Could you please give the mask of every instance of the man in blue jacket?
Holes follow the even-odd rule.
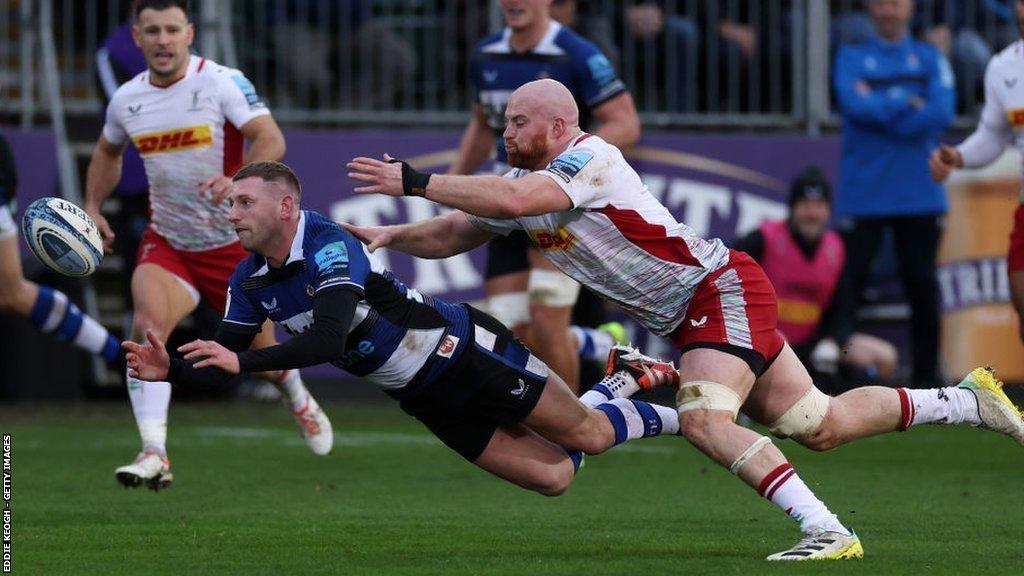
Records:
[[[894,235],[903,288],[911,309],[911,339],[913,358],[913,386],[930,387],[937,381],[939,312],[936,255],[947,205],[944,187],[931,179],[928,167],[929,151],[937,146],[940,134],[950,125],[954,114],[954,78],[948,62],[936,48],[908,37],[907,26],[913,14],[913,0],[870,0],[868,5],[876,35],[862,44],[841,46],[834,66],[834,84],[843,119],[843,149],[840,171],[840,189],[836,206],[848,251],[848,263],[852,288],[859,295],[867,282],[871,263],[887,228]]]

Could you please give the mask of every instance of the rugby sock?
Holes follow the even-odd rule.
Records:
[[[295,369],[283,371],[280,378],[275,384],[284,394],[287,402],[293,412],[298,411],[305,407],[308,397],[307,391],[303,384],[299,370]]]
[[[166,457],[167,416],[171,394],[171,386],[169,382],[150,382],[127,376],[127,383],[128,393],[142,441],[143,451],[154,451]]]
[[[621,371],[605,377],[580,397],[580,401],[589,408],[594,408],[601,404],[617,398],[627,398],[640,391],[640,386],[630,374]]]
[[[630,440],[656,436],[664,434],[679,435],[680,431],[677,411],[667,407],[636,400],[624,398],[617,398],[594,407],[603,412],[609,419],[615,432],[614,446]]]
[[[817,498],[796,473],[791,464],[785,463],[772,470],[760,483],[757,489],[760,494],[779,507],[800,524],[801,531],[807,534],[819,530],[834,531],[849,535],[851,533],[825,505]]]
[[[607,359],[610,349],[617,343],[611,335],[604,331],[595,328],[576,326],[574,325],[569,327],[570,332],[574,335],[577,343],[577,351],[581,360],[586,361],[603,361]]]
[[[899,430],[905,430],[913,425],[930,423],[943,424],[957,424],[966,423],[979,426],[981,422],[977,398],[972,390],[955,387],[943,387],[945,388],[918,389],[897,388],[901,411]]]
[[[585,454],[581,451],[575,451],[565,450],[567,455],[573,463],[574,470],[574,474],[578,472],[581,467],[582,466]]]
[[[52,334],[60,340],[70,342],[91,353],[101,355],[107,362],[113,362],[120,357],[120,342],[110,334],[106,329],[90,316],[85,315],[63,292],[39,285],[36,299],[27,319],[44,333]]]

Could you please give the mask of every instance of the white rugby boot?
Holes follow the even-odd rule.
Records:
[[[957,387],[971,390],[977,399],[981,423],[979,427],[1008,435],[1024,446],[1024,416],[1021,412],[1007,396],[1003,390],[1003,383],[995,377],[994,370],[988,367],[980,367],[975,369],[960,382]]]
[[[332,451],[334,437],[331,422],[314,398],[307,390],[306,395],[306,403],[301,409],[292,411],[293,416],[300,429],[308,447],[314,454],[323,456],[328,454]]]
[[[804,536],[795,546],[787,550],[773,554],[767,557],[767,561],[836,560],[862,558],[864,553],[860,540],[854,532],[849,535],[838,532],[821,530]]]
[[[134,488],[144,484],[152,490],[157,491],[168,488],[174,479],[170,469],[170,461],[164,456],[153,451],[142,451],[138,455],[131,464],[119,467],[115,471],[115,475],[119,483],[127,488]]]

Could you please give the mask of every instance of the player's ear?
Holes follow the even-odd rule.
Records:
[[[137,47],[141,48],[141,32],[140,25],[137,20],[131,27],[131,34],[134,42]]]
[[[553,121],[552,126],[552,132],[555,139],[559,139],[565,134],[566,130],[566,123],[564,119],[556,117]]]
[[[187,45],[191,46],[193,43],[195,35],[195,28],[193,23],[189,22],[186,29],[186,33]]]

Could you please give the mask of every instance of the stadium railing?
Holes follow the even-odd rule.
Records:
[[[498,0],[193,0],[198,52],[246,71],[283,123],[338,126],[353,125],[457,126],[463,124],[472,100],[466,70],[474,43],[502,24]],[[832,110],[828,71],[838,40],[858,38],[871,29],[861,0],[554,0],[555,7],[571,25],[608,52],[634,94],[644,125],[650,127],[734,127],[817,131],[838,122]],[[94,54],[105,36],[126,18],[130,0],[0,0],[0,110],[29,124],[37,114],[48,115],[46,102],[34,88],[40,60],[32,48],[32,7],[44,1],[52,7],[54,40],[64,111],[71,116],[90,116],[100,112]],[[960,125],[969,125],[981,101],[980,79],[987,58],[1016,36],[1016,26],[1004,3],[987,0],[918,0],[913,32],[946,48],[958,76]]]

